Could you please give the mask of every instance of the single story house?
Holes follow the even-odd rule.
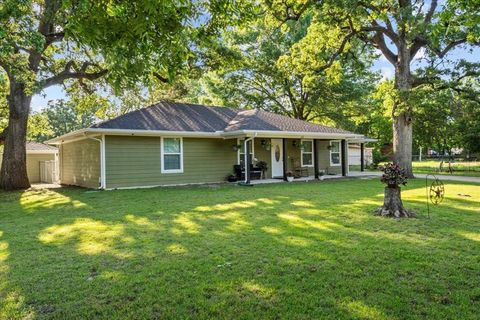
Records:
[[[47,141],[59,147],[60,179],[61,184],[106,189],[148,187],[170,185],[222,182],[237,169],[242,171],[242,179],[249,182],[257,164],[261,161],[267,164],[263,178],[287,179],[287,175],[318,177],[319,173],[348,175],[348,141],[361,143],[366,137],[347,131],[307,122],[264,111],[228,108],[169,102],[160,102],[155,104]]]
[[[27,175],[30,183],[38,183],[42,182],[47,183],[51,183],[57,181],[56,176],[58,171],[57,164],[58,149],[54,146],[32,141],[27,141],[26,146],[26,157]],[[0,166],[1,166],[3,155],[0,149]]]

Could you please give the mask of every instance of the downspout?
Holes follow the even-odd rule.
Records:
[[[88,139],[90,139],[99,142],[100,146],[100,185],[99,189],[106,189],[106,176],[105,171],[106,173],[105,162],[105,135],[103,134],[101,135],[101,139],[90,137],[85,133],[84,132],[84,136]]]
[[[253,140],[257,135],[257,132],[254,132],[254,136],[250,138],[248,138],[244,140],[244,149],[245,153],[244,153],[245,173],[245,184],[250,184],[250,163],[248,162],[248,158],[250,154],[249,150],[248,149],[248,142]],[[252,151],[253,149],[253,144],[252,146]]]

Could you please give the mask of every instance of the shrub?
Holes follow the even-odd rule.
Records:
[[[389,160],[388,156],[382,154],[380,150],[376,149],[374,149],[372,153],[372,161],[371,168],[374,169],[378,168],[379,164],[379,163],[384,162]]]
[[[395,188],[399,186],[400,185],[406,185],[407,183],[407,176],[405,170],[402,168],[397,164],[392,163],[388,163],[383,166],[379,167],[383,174],[381,178],[381,182],[386,183],[388,187]]]

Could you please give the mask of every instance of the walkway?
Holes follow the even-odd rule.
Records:
[[[441,180],[455,181],[466,182],[480,183],[480,177],[459,176],[451,175],[445,175],[435,174],[435,176]],[[355,171],[355,172],[351,171],[353,172],[350,172],[349,177],[379,177],[383,174],[381,172],[369,171],[359,172]],[[426,175],[427,174],[415,174],[415,178],[425,179]]]

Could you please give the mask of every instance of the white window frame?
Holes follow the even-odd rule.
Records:
[[[341,140],[332,140],[329,142],[330,148],[329,158],[330,166],[341,166],[342,162],[342,151]],[[338,150],[339,158],[339,162],[338,164],[332,163],[332,153],[338,153],[336,152],[332,152],[332,143],[338,143],[339,145],[339,152]]]
[[[255,140],[256,139],[251,140],[252,154],[252,163],[253,163],[255,156],[255,147],[254,149],[255,142],[254,144]],[[241,149],[240,147],[237,151],[237,165],[240,165],[241,161],[241,157],[245,157],[243,156],[241,156]],[[244,140],[248,138],[243,139],[237,138],[237,146],[240,145],[243,147],[244,147]]]
[[[183,138],[181,137],[161,137],[161,144],[160,148],[161,154],[161,173],[183,173]],[[167,139],[180,139],[180,153],[164,153],[164,138]],[[164,164],[165,166],[164,155],[170,155],[168,154],[176,155],[180,154],[180,169],[165,169]]]
[[[314,141],[311,139],[302,139],[300,143],[301,149],[301,166],[304,167],[314,167],[315,160],[314,149]],[[303,155],[305,154],[311,154],[312,156],[312,163],[310,164],[304,164],[303,161]],[[310,142],[311,144],[311,152],[304,152],[303,143],[305,142]]]

